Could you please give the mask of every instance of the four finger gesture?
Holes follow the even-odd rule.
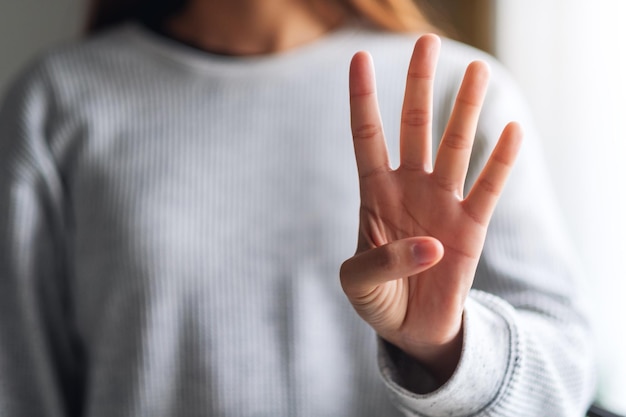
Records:
[[[433,165],[432,160],[432,118],[433,82],[440,44],[439,37],[426,35],[417,40],[409,68],[401,120],[400,165],[395,171],[390,165],[376,97],[373,65],[368,54],[360,51],[353,57],[350,70],[351,119],[355,153],[360,181],[361,202],[359,235],[356,254],[341,266],[341,285],[359,315],[372,326],[379,335],[425,365],[443,382],[451,375],[458,362],[462,343],[462,317],[465,301],[471,287],[490,219],[520,146],[522,135],[520,127],[513,122],[505,128],[490,158],[466,197],[463,189],[480,111],[487,87],[489,71],[485,62],[473,62],[468,67]]]

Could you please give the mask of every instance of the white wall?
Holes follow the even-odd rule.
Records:
[[[82,25],[82,17],[85,0],[0,0],[0,94],[17,71],[36,53],[47,46],[77,35]]]
[[[543,135],[559,198],[587,272],[591,287],[598,333],[601,387],[599,395],[603,403],[626,414],[626,198],[626,27],[623,22],[626,15],[626,0],[501,0],[497,2],[496,37],[496,53],[514,74],[526,92]]]

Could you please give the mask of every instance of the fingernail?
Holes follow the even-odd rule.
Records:
[[[433,247],[433,243],[428,241],[422,241],[415,243],[412,247],[412,253],[415,260],[418,265],[424,265],[432,263],[436,255],[436,252]]]

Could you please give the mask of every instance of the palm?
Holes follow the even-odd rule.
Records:
[[[376,100],[372,68],[367,54],[356,54],[351,67],[351,107],[355,154],[360,177],[361,205],[358,252],[342,266],[342,285],[357,312],[384,338],[419,358],[421,347],[443,346],[459,335],[464,303],[470,289],[490,218],[516,155],[522,135],[514,123],[505,129],[491,157],[465,199],[463,188],[479,113],[486,88],[488,73],[485,64],[478,62],[470,64],[457,97],[457,101],[442,140],[434,165],[431,160],[432,89],[439,42],[435,36],[424,36],[418,41],[410,64],[402,116],[402,130],[400,140],[401,165],[396,171],[390,168]],[[411,258],[407,253],[408,249],[419,256]]]
[[[450,294],[466,294],[469,290],[484,238],[486,226],[475,221],[464,211],[461,199],[452,191],[443,187],[429,173],[401,169],[379,174],[362,180],[361,234],[358,251],[363,251],[412,236],[433,236],[443,245],[444,257],[438,264],[416,275],[382,283],[378,290],[381,295],[375,302],[381,305],[393,306],[387,317],[386,329],[380,328],[381,333],[401,330],[408,333],[415,333],[434,341],[450,337],[445,331],[448,326],[443,325],[459,313],[460,306],[450,298]]]

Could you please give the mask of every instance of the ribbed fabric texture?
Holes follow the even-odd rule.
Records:
[[[349,126],[347,70],[353,52],[367,48],[375,57],[382,113],[391,151],[397,161],[399,121],[405,75],[415,36],[383,34],[356,27],[345,28],[313,44],[280,55],[254,58],[217,57],[192,50],[130,24],[89,40],[48,53],[26,70],[5,98],[0,115],[0,414],[15,417],[218,416],[568,416],[582,415],[593,393],[592,352],[574,266],[546,180],[537,139],[516,88],[494,62],[492,86],[482,118],[469,182],[475,177],[506,121],[519,119],[528,127],[524,152],[494,217],[465,316],[463,358],[453,378],[440,389],[423,395],[410,392],[412,385],[428,389],[430,376],[418,365],[381,343],[377,365],[375,334],[354,314],[338,283],[338,266],[354,252],[358,218],[358,187]],[[466,64],[475,57],[491,59],[465,46],[445,40],[437,77],[435,137],[440,137]]]

